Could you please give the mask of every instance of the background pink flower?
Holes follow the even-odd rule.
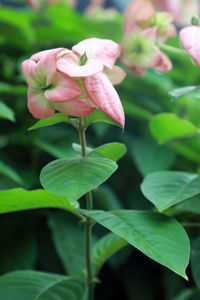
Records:
[[[162,44],[169,36],[175,35],[176,31],[175,27],[171,24],[172,18],[168,13],[156,13],[156,12],[150,0],[132,0],[127,7],[124,14],[124,33],[121,45],[121,54],[120,58],[123,64],[134,73],[139,76],[141,76],[145,74],[147,68],[152,68],[160,72],[168,72],[172,69],[172,64],[169,58],[159,49],[160,43]]]
[[[200,27],[198,26],[188,26],[180,31],[180,40],[183,46],[188,53],[197,65],[199,68],[200,66]]]

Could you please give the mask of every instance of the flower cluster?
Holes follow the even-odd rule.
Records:
[[[152,68],[161,72],[167,72],[171,70],[172,64],[168,57],[159,49],[160,45],[165,42],[168,37],[176,35],[176,28],[172,23],[173,17],[170,13],[164,12],[156,12],[155,9],[150,0],[132,0],[127,7],[124,14],[124,35],[122,41],[122,45],[121,60],[123,64],[137,75],[143,76],[147,68]]]
[[[194,15],[198,15],[199,13],[199,1],[197,0],[152,0],[152,1],[156,8],[157,9],[161,11],[166,11],[172,13],[174,16],[174,21],[176,25],[181,26],[188,25],[190,22],[192,16]]]
[[[116,60],[119,55],[119,45],[111,40],[105,40],[96,38],[92,38],[83,41],[74,46],[72,50],[61,48],[46,50],[32,55],[30,59],[26,60],[22,63],[22,70],[29,86],[28,91],[28,108],[34,117],[41,119],[50,117],[54,114],[56,110],[72,116],[81,117],[90,114],[94,109],[98,108],[110,116],[114,120],[124,127],[124,112],[118,95],[112,84],[119,84],[125,78],[125,72],[119,67],[114,65]]]

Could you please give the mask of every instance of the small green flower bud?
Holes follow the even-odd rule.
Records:
[[[80,58],[80,64],[81,66],[85,65],[88,59],[85,51],[84,53]]]
[[[200,17],[198,15],[194,15],[193,17],[192,15],[191,24],[196,26],[200,26]]]

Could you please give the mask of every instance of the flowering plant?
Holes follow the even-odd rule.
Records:
[[[179,277],[188,280],[192,275],[186,271],[190,257],[190,243],[188,235],[192,237],[198,234],[200,178],[195,168],[199,160],[198,124],[199,120],[199,111],[189,97],[191,91],[199,91],[199,85],[194,85],[198,78],[189,79],[187,69],[195,72],[189,56],[199,65],[199,18],[193,18],[193,25],[180,30],[180,40],[184,49],[174,47],[168,39],[176,34],[172,13],[166,12],[157,12],[150,0],[135,0],[130,2],[124,14],[123,36],[113,37],[108,26],[103,39],[87,37],[88,21],[92,32],[94,20],[81,21],[69,39],[75,45],[70,49],[62,47],[39,51],[49,46],[58,47],[59,32],[65,31],[65,21],[69,16],[60,7],[60,16],[64,13],[64,19],[43,19],[38,23],[31,19],[36,37],[44,37],[40,26],[42,22],[48,25],[50,39],[54,36],[54,43],[44,40],[42,46],[36,48],[33,40],[28,54],[22,56],[22,71],[28,86],[28,109],[32,116],[38,120],[29,130],[42,129],[37,132],[22,133],[23,139],[17,149],[29,147],[32,156],[22,154],[28,166],[28,171],[23,173],[26,185],[16,173],[0,162],[0,170],[18,182],[20,187],[0,191],[1,213],[37,208],[49,209],[40,215],[42,222],[47,223],[52,235],[54,248],[43,240],[41,222],[27,221],[36,227],[42,247],[43,254],[35,268],[64,274],[65,270],[68,276],[37,271],[15,271],[0,277],[0,298],[20,300],[42,299],[92,300],[97,299],[102,267],[105,263],[114,264],[109,258],[120,250],[128,252],[122,252],[122,262],[126,259],[130,251],[137,249],[149,258],[163,266],[162,271],[167,274],[167,269],[174,272],[171,283]],[[198,238],[191,254],[193,277],[199,285],[198,256],[199,239]],[[122,173],[116,178],[114,174],[118,167],[117,161],[126,153],[125,145],[118,142],[107,143],[117,136],[127,144],[128,152]],[[34,255],[27,246],[24,253],[21,249],[24,242],[21,237],[18,251],[14,251],[14,262],[18,266],[18,255],[30,257],[32,263]],[[57,253],[56,271],[51,265],[45,266],[44,259],[53,252]],[[8,108],[0,102],[0,116],[13,121],[14,117]],[[193,300],[200,292],[193,288],[180,295]],[[113,175],[111,182],[116,190],[121,202],[115,197],[115,193],[106,186],[100,186]],[[57,158],[49,163],[50,157],[44,158],[42,154],[36,155],[39,147]],[[40,183],[43,189],[26,190],[38,186],[35,177],[41,166]],[[193,82],[193,86],[172,89],[178,85],[189,80]],[[169,74],[161,76],[156,72],[167,73],[173,68],[172,61],[174,66],[179,65],[178,74],[175,69]],[[27,231],[30,239],[32,231],[27,229],[24,222],[19,232]],[[120,269],[121,276],[119,280],[129,277],[129,273]],[[187,163],[183,171],[168,170],[169,168],[182,169],[184,158]],[[131,278],[131,289],[137,287],[138,281]],[[0,137],[0,148],[10,141]],[[59,31],[54,35],[53,27],[60,23]],[[86,138],[86,131],[89,137],[94,130],[93,142]],[[23,124],[27,128],[27,119],[23,110]],[[137,171],[133,176],[132,161],[136,164]],[[124,109],[127,115],[127,126],[123,135],[125,122]],[[112,300],[111,289],[105,289],[108,297]],[[97,136],[106,143],[99,146],[97,142]],[[143,130],[149,121],[150,134]],[[10,139],[11,143],[19,136],[14,133]],[[184,227],[195,227],[195,231],[186,231]],[[147,300],[157,297],[155,293],[150,296],[148,291]],[[33,172],[33,180],[29,182],[30,168]],[[3,63],[2,73],[9,74]],[[118,56],[122,63],[122,67],[116,64]],[[125,68],[132,71],[126,78]],[[18,100],[22,90],[17,86]],[[140,193],[136,186],[142,181]],[[23,107],[17,104],[21,116]],[[79,144],[74,143],[78,132]],[[18,154],[8,148],[14,157]],[[152,283],[152,279],[149,275],[147,283]],[[71,22],[68,34],[75,23]],[[183,214],[190,211],[188,219]],[[110,125],[118,125],[108,131]],[[168,143],[161,146],[156,143],[153,138],[161,144]],[[108,39],[109,35],[115,40],[121,43]],[[17,80],[23,82],[21,74]],[[55,125],[54,129],[44,127]],[[172,97],[178,102],[171,102]],[[63,43],[63,35],[59,43]],[[23,85],[23,93],[27,88]],[[131,262],[128,267],[133,269]],[[129,123],[129,118],[135,122]],[[25,265],[24,269],[32,267]],[[137,279],[139,272],[135,271]],[[122,192],[122,185],[126,186]],[[129,298],[133,295],[131,290]]]

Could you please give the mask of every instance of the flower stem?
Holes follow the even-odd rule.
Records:
[[[91,218],[87,217],[86,219],[85,226],[85,236],[86,258],[87,278],[88,290],[89,298],[87,299],[92,300],[93,298],[93,282],[91,258],[91,246],[92,230],[92,226],[93,222]],[[87,155],[86,140],[85,131],[84,120],[83,118],[79,118],[79,134],[81,149],[82,153],[82,157],[86,157]],[[92,210],[93,206],[93,202],[92,191],[89,191],[86,195],[86,207],[88,210]]]
[[[164,51],[175,54],[180,55],[187,55],[187,52],[183,49],[168,45],[163,43],[159,43],[159,48]]]

